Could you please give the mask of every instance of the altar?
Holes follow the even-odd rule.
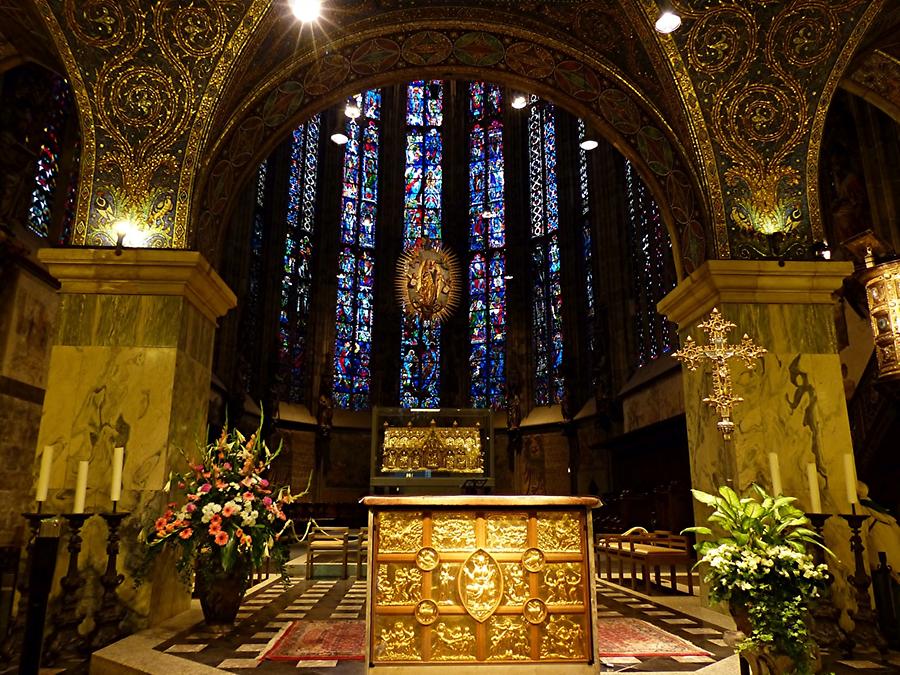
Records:
[[[600,672],[596,640],[596,599],[590,511],[601,503],[594,497],[510,496],[390,497],[370,496],[361,500],[369,509],[369,572],[366,618],[366,656],[368,671],[381,674],[422,672],[423,663],[434,675],[469,670],[485,664],[503,665],[502,672],[575,674]]]

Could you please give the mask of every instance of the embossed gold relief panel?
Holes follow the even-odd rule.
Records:
[[[585,555],[585,518],[581,511],[508,512],[499,511],[382,511],[375,516],[373,531],[374,569],[369,652],[374,663],[443,662],[588,661],[592,653],[588,562]]]

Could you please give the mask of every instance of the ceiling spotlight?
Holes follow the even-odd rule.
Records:
[[[356,101],[355,97],[351,97],[346,104],[344,112],[347,118],[354,120],[360,117],[361,111],[359,106]]]
[[[321,0],[289,0],[289,5],[291,10],[297,19],[305,23],[317,20],[321,14],[322,5]]]
[[[582,150],[588,151],[593,150],[597,148],[599,144],[597,140],[589,138],[585,138],[580,141],[579,145]]]
[[[526,107],[527,103],[527,97],[523,94],[519,93],[514,95],[512,99],[511,106],[515,109],[522,109]]]
[[[679,15],[670,10],[666,10],[661,13],[655,24],[655,28],[659,33],[666,34],[672,33],[674,31],[681,25],[681,19]]]
[[[332,134],[330,138],[335,143],[339,145],[344,145],[348,143],[349,139],[346,135],[340,132],[335,132],[337,133]]]

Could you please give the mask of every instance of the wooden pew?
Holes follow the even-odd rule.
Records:
[[[686,567],[689,593],[693,595],[693,576],[691,570],[694,563],[694,559],[687,537],[661,531],[650,533],[645,532],[621,534],[608,533],[596,535],[595,550],[598,574],[602,574],[601,554],[607,557],[606,576],[608,581],[613,581],[613,566],[617,566],[618,578],[617,583],[624,586],[624,567],[630,565],[632,588],[637,586],[637,568],[641,569],[645,594],[650,594],[650,570],[652,570],[656,584],[661,585],[661,568],[668,567],[670,584],[673,591],[677,591],[676,576],[676,567],[682,566]]]

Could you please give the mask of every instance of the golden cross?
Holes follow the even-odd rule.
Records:
[[[720,419],[717,425],[725,440],[730,440],[735,426],[731,418],[733,406],[745,400],[733,393],[731,376],[728,361],[734,357],[743,360],[748,370],[753,370],[756,365],[756,360],[766,353],[765,349],[755,344],[748,335],[744,334],[740,343],[736,345],[728,344],[727,336],[736,325],[722,317],[717,308],[713,308],[709,318],[696,326],[708,334],[708,345],[697,345],[690,336],[686,339],[684,347],[672,355],[693,372],[706,360],[712,363],[712,394],[702,399],[703,402],[716,409]]]

